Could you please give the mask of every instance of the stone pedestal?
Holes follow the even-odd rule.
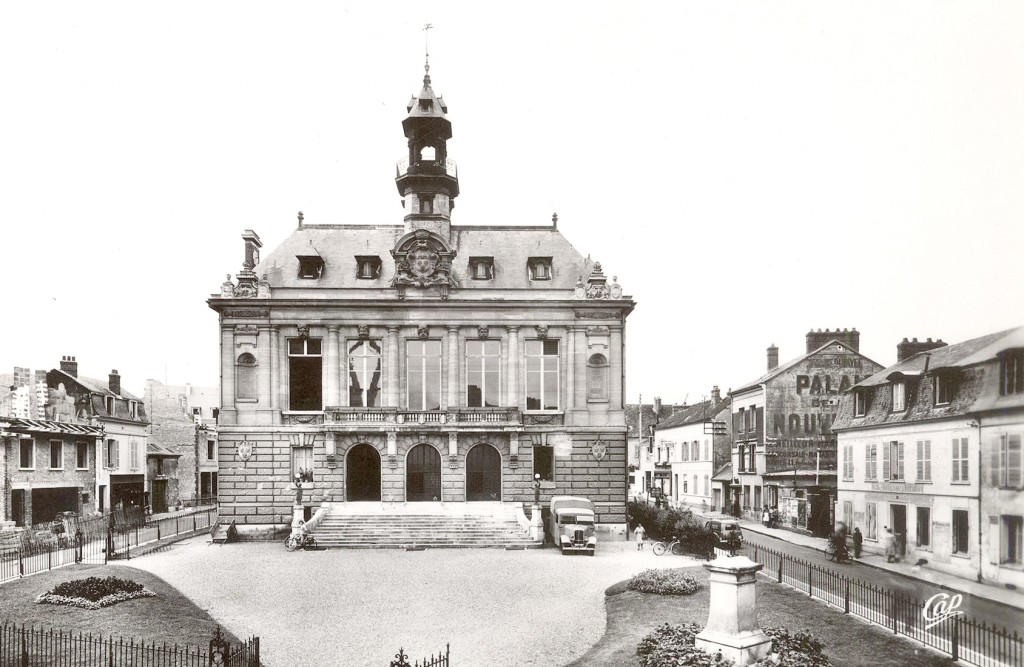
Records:
[[[541,515],[542,510],[539,504],[533,504],[531,510],[531,515],[530,536],[532,540],[539,541],[543,540],[544,534],[543,525]]]
[[[763,566],[743,556],[730,557],[720,557],[703,565],[710,572],[710,605],[708,621],[703,631],[695,637],[695,646],[711,653],[720,652],[741,667],[750,664],[768,655],[771,647],[771,640],[760,628],[757,623],[756,596],[755,586],[756,574]]]

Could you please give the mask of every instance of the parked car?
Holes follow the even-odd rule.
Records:
[[[595,555],[596,541],[594,524],[595,516],[593,503],[586,498],[569,496],[553,496],[550,502],[549,530],[552,537],[561,550],[562,554],[577,552],[586,553],[591,556]]]
[[[737,542],[742,542],[742,532],[740,526],[734,521],[711,520],[706,522],[705,526],[717,536],[720,545],[726,545],[730,542],[730,538],[734,538]]]

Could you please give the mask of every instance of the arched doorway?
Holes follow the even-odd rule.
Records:
[[[347,456],[346,469],[346,500],[350,502],[371,501],[381,501],[381,457],[375,448],[367,444],[358,444],[350,449]]]
[[[406,500],[410,502],[427,501],[441,501],[441,456],[435,448],[426,444],[421,444],[412,448],[408,454],[406,464]]]
[[[478,444],[471,449],[467,456],[467,474],[466,485],[467,501],[501,501],[501,456],[497,449],[488,444]]]

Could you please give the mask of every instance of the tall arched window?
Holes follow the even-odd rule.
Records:
[[[605,356],[601,354],[594,354],[589,358],[587,372],[588,400],[607,400],[608,394],[607,390],[608,380],[608,362]]]
[[[242,400],[255,400],[257,397],[257,379],[256,358],[250,352],[240,354],[236,362],[236,398]]]

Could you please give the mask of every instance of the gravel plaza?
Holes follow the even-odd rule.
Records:
[[[605,631],[605,588],[646,568],[697,565],[696,561],[683,557],[652,555],[649,544],[641,554],[630,541],[602,542],[595,557],[563,556],[555,549],[508,551],[498,549],[398,550],[336,550],[287,552],[278,541],[210,545],[200,536],[123,564],[148,571],[165,579],[237,636],[259,635],[263,662],[273,667],[327,665],[387,666],[402,646],[412,662],[451,645],[452,665],[469,665],[558,667],[581,657]]]

